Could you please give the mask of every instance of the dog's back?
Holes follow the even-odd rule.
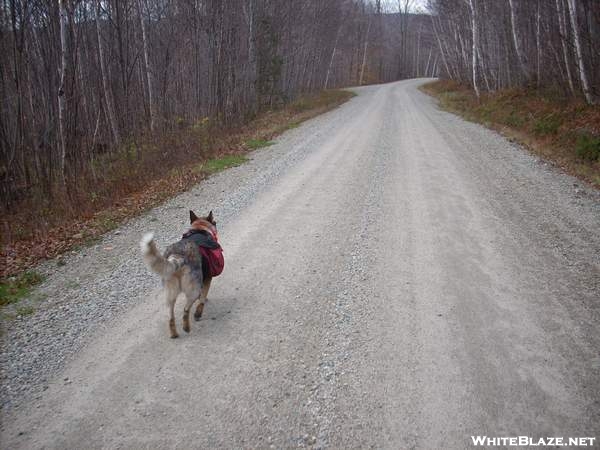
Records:
[[[176,275],[182,268],[187,267],[191,276],[200,286],[202,283],[202,257],[197,246],[191,241],[181,240],[168,246],[163,255],[161,255],[153,239],[153,234],[149,233],[143,237],[140,244],[144,261],[149,268],[154,272],[160,275],[163,280],[167,280]]]

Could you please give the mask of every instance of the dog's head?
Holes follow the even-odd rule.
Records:
[[[190,217],[191,229],[200,231],[205,230],[209,232],[216,238],[217,236],[217,231],[216,222],[214,219],[213,213],[211,210],[208,215],[204,217],[200,217],[195,214],[192,210],[189,211]]]

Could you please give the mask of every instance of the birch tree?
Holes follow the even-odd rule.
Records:
[[[594,104],[595,100],[591,92],[584,62],[580,36],[580,31],[578,21],[576,0],[567,0],[571,24],[576,52],[576,58],[578,70],[583,91],[587,103]]]
[[[65,182],[66,156],[67,141],[66,130],[66,96],[65,92],[66,88],[67,56],[68,51],[67,44],[67,26],[68,17],[65,0],[59,0],[60,34],[60,53],[61,57],[60,72],[60,82],[58,90],[58,107],[59,123],[60,145],[60,176],[63,183]]]
[[[479,38],[475,5],[474,6],[473,0],[469,0],[469,5],[471,13],[471,20],[472,42],[472,84],[475,92],[478,98],[480,97],[480,91],[478,83],[478,63],[477,65],[478,57],[477,59],[478,52]]]
[[[511,29],[512,33],[513,41],[519,64],[521,70],[526,81],[529,77],[527,66],[526,59],[518,33],[517,19],[517,15],[515,9],[515,0],[508,0],[509,4],[511,23]]]
[[[112,94],[108,78],[107,67],[105,60],[104,50],[100,22],[100,16],[101,0],[98,0],[94,9],[95,13],[95,24],[97,35],[98,57],[100,63],[100,67],[103,91],[103,95],[105,102],[105,107],[106,113],[111,129],[115,144],[119,146],[121,141]]]
[[[143,44],[144,66],[148,89],[148,98],[150,117],[150,128],[153,132],[155,128],[155,120],[156,112],[154,100],[155,96],[154,89],[154,78],[150,63],[147,32],[143,13],[144,9],[144,3],[147,3],[146,0],[137,0],[138,11]]]

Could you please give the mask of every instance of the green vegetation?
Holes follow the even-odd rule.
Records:
[[[274,142],[260,139],[250,139],[245,142],[245,143],[248,148],[253,150],[269,146],[274,145]]]
[[[213,173],[221,171],[228,168],[238,166],[242,164],[248,160],[245,156],[241,155],[226,155],[225,157],[208,160],[203,166],[203,170],[208,173]]]
[[[523,126],[524,122],[525,124],[525,119],[519,115],[516,111],[512,111],[503,119],[503,123],[509,126],[517,128]]]
[[[31,288],[41,283],[45,279],[41,275],[33,271],[27,271],[17,276],[8,278],[4,280],[0,281],[0,306],[4,306],[10,304],[18,302],[22,298],[28,295],[31,290]]]
[[[578,157],[584,160],[589,161],[598,161],[600,158],[600,137],[595,137],[588,133],[578,135],[576,146],[576,153]]]
[[[17,316],[25,316],[33,314],[35,311],[35,309],[31,306],[21,306],[16,309]]]
[[[552,134],[557,134],[558,130],[561,125],[561,119],[557,116],[551,114],[540,118],[535,121],[534,125],[534,129],[535,133],[541,136]]]

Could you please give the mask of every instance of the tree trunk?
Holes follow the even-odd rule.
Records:
[[[478,98],[480,97],[480,91],[477,80],[478,76],[477,65],[477,53],[478,41],[479,37],[478,34],[477,21],[475,7],[473,0],[469,0],[469,4],[471,11],[472,33],[472,81],[473,87]]]
[[[584,64],[579,32],[579,28],[576,5],[575,0],[567,0],[567,2],[569,9],[570,20],[574,37],[576,53],[576,59],[583,91],[586,100],[588,104],[595,104],[594,98],[590,90],[588,79]]]
[[[427,61],[425,72],[425,77],[429,77],[429,71],[431,58],[432,52],[432,48],[430,48],[429,55]]]
[[[510,9],[511,24],[513,40],[519,64],[525,78],[527,80],[529,76],[526,63],[526,59],[524,54],[518,34],[516,22],[516,15],[514,5],[514,0],[508,0]]]
[[[449,68],[444,50],[440,39],[439,34],[435,25],[434,17],[435,16],[431,15],[432,27],[437,40],[440,52],[444,66],[449,77],[452,78],[452,74]]]
[[[559,27],[560,37],[563,53],[564,62],[566,70],[567,78],[568,83],[571,94],[575,95],[575,91],[571,69],[569,59],[569,52],[567,44],[567,40],[566,19],[564,9],[563,0],[556,0]]]
[[[536,20],[536,58],[537,62],[536,67],[536,86],[539,90],[541,83],[541,53],[540,30],[540,23],[541,19],[540,4],[540,0],[537,1]]]
[[[101,2],[101,0],[98,0],[95,8],[95,22],[97,35],[99,58],[101,70],[101,75],[105,101],[107,114],[115,144],[120,146],[120,135],[117,123],[116,115],[108,78],[102,41],[101,33],[101,29],[99,21],[99,13]]]
[[[155,96],[153,78],[153,72],[150,66],[148,44],[147,32],[143,14],[143,0],[138,0],[138,9],[142,34],[144,61],[144,65],[148,88],[148,97],[150,117],[150,128],[153,132],[155,128],[155,119],[156,113],[154,101]]]
[[[417,36],[417,47],[416,51],[415,70],[415,76],[418,77],[420,76],[419,69],[420,49],[421,34],[422,28],[422,24],[419,28]]]
[[[61,63],[60,82],[58,92],[58,107],[59,123],[60,145],[60,158],[59,162],[60,178],[63,184],[65,183],[66,167],[66,148],[67,144],[66,129],[66,105],[65,84],[67,65],[67,14],[65,0],[59,0],[60,29],[61,59]]]
[[[327,89],[330,76],[332,69],[334,59],[336,52],[339,39],[342,27],[343,21],[341,21],[337,31],[333,49],[330,60],[328,68],[324,85],[324,89]]]
[[[371,20],[369,16],[369,19],[366,33],[365,37],[365,41],[364,45],[362,62],[360,76],[359,81],[359,85],[362,85],[363,83],[364,74],[366,63],[367,54],[368,40],[371,23]]]

